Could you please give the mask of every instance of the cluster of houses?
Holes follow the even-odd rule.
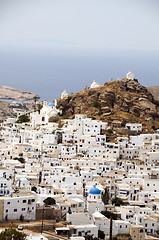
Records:
[[[117,137],[115,142],[108,142],[105,132],[109,127],[108,123],[97,120],[93,120],[85,115],[75,115],[74,119],[64,119],[62,125],[56,122],[49,122],[49,118],[58,114],[55,104],[44,101],[43,106],[39,113],[35,112],[30,114],[30,122],[26,123],[17,123],[15,118],[8,118],[1,124],[0,131],[0,221],[21,219],[28,220],[38,220],[44,217],[51,219],[62,220],[66,223],[64,226],[56,228],[56,234],[70,234],[72,239],[77,238],[84,239],[85,235],[92,235],[94,239],[99,237],[99,232],[103,232],[105,237],[109,236],[111,227],[113,235],[122,234],[130,234],[133,240],[143,239],[159,239],[155,236],[159,229],[159,131],[153,134],[142,134],[142,124],[134,123],[125,124],[125,129],[129,129],[129,134],[121,137]],[[48,206],[48,212],[43,213],[44,200],[48,198],[52,198],[56,201],[52,207]],[[117,217],[110,226],[111,221],[105,214],[112,213]],[[116,204],[114,199],[121,200],[122,204]]]

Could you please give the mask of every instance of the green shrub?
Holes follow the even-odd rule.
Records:
[[[15,229],[10,229],[8,230],[2,231],[0,234],[0,240],[25,240],[26,238],[26,234],[20,232]]]
[[[100,108],[100,103],[97,101],[95,101],[93,105],[94,107],[99,108]]]
[[[122,199],[120,198],[116,197],[112,199],[112,204],[115,204],[115,206],[119,206],[124,204]]]
[[[22,222],[24,221],[24,217],[21,213],[19,220]]]
[[[68,101],[69,103],[72,98],[71,96],[68,96]]]
[[[29,115],[21,115],[17,118],[19,119],[16,121],[18,123],[29,122],[30,120],[28,116]]]
[[[93,116],[90,118],[93,120],[97,119]]]
[[[19,157],[16,157],[12,160],[17,160],[22,163],[25,163],[25,159],[21,157],[17,158]]]
[[[152,128],[155,132],[156,128],[153,124]]]
[[[107,133],[113,133],[113,130],[111,129],[106,130],[109,132]]]
[[[153,102],[155,104],[158,106],[159,106],[159,100],[154,99]]]
[[[101,214],[102,214],[106,217],[108,218],[112,217],[113,220],[117,220],[117,214],[111,213],[113,212],[106,211],[102,211]]]
[[[104,113],[101,111],[99,111],[98,115],[102,115]]]
[[[52,205],[56,204],[56,202],[54,198],[48,197],[43,201],[46,205]]]
[[[105,235],[103,231],[99,230],[98,231],[98,238],[101,239],[105,239]]]
[[[35,186],[34,185],[31,189],[31,191],[37,192],[37,187]]]

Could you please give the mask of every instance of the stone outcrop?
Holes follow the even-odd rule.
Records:
[[[152,87],[148,87],[148,89],[152,94],[155,99],[159,101],[159,86],[154,86]]]

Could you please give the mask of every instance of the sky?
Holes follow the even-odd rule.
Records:
[[[111,79],[115,80],[126,76],[127,71],[131,70],[139,80],[140,83],[146,86],[159,85],[159,71],[158,67],[159,57],[159,0],[68,0],[0,0],[0,85],[7,85],[21,89],[35,92],[43,98],[59,98],[62,91],[66,89],[69,93],[78,91],[90,85],[94,79],[101,84]]]

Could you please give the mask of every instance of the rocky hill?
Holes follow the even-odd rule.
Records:
[[[148,89],[152,94],[156,100],[159,100],[159,86],[151,86],[153,87],[148,87]]]
[[[57,106],[62,112],[63,117],[72,117],[76,114],[84,114],[95,119],[100,119],[106,121],[110,123],[115,122],[127,122],[131,123],[134,122],[143,123],[144,127],[149,129],[159,128],[159,102],[154,99],[153,95],[149,92],[147,88],[143,86],[136,80],[129,80],[126,78],[115,81],[107,82],[102,86],[97,88],[89,89],[85,89],[79,92],[68,96],[68,98],[63,100],[59,99]]]
[[[37,95],[27,91],[24,91],[13,88],[6,86],[0,86],[0,98],[3,99],[9,99],[19,101],[25,101],[32,100],[36,95],[37,99],[38,97]]]

